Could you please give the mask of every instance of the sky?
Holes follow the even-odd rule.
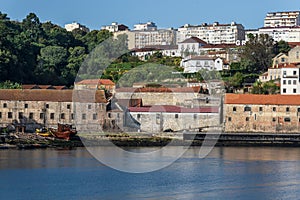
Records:
[[[285,11],[296,11],[300,10],[300,1],[298,0],[202,0],[116,0],[60,0],[0,0],[0,12],[8,14],[9,19],[21,21],[31,12],[36,14],[42,22],[50,21],[63,27],[66,23],[70,23],[75,21],[85,25],[92,30],[96,29],[100,29],[102,25],[107,25],[116,22],[125,24],[132,30],[134,24],[152,21],[160,28],[177,28],[185,24],[197,25],[197,24],[218,22],[223,23],[230,23],[233,21],[244,25],[245,29],[251,29],[263,27],[263,21],[265,16],[268,12]]]

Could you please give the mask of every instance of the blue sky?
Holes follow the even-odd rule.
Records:
[[[28,13],[32,12],[36,13],[42,22],[47,21],[51,21],[62,26],[67,23],[75,21],[85,25],[91,29],[100,29],[101,25],[110,24],[114,21],[124,24],[132,28],[134,24],[142,22],[153,21],[161,28],[173,27],[177,28],[187,23],[191,24],[212,23],[215,21],[222,23],[228,23],[235,21],[244,25],[246,29],[263,27],[263,20],[267,12],[280,11],[300,10],[300,0],[250,0],[246,1],[240,0],[151,0],[146,1],[142,0],[85,0],[86,1],[73,0],[0,0],[0,11],[7,14],[11,19],[21,21]]]

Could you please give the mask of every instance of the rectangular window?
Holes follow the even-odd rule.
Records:
[[[259,112],[262,112],[263,111],[263,107],[259,107]]]
[[[11,113],[13,112],[8,112],[8,118],[11,119],[12,119],[13,114]]]
[[[228,121],[231,122],[232,120],[232,118],[230,117],[228,117]]]
[[[175,114],[175,118],[178,119],[178,114]]]
[[[294,88],[293,91],[294,94],[297,93],[297,89]]]
[[[40,113],[40,119],[44,119],[44,113]]]
[[[88,105],[88,109],[91,109],[92,106],[90,105]]]
[[[19,112],[18,115],[18,119],[23,119],[23,112]]]
[[[61,112],[60,119],[65,119],[65,115],[66,114],[62,113]]]
[[[300,107],[298,107],[297,110],[297,112],[300,112]]]
[[[293,75],[296,75],[297,73],[297,71],[293,71]]]
[[[246,121],[249,121],[249,117],[246,117]]]
[[[2,112],[0,112],[0,118],[2,118]]]
[[[286,80],[283,80],[283,85],[286,85]]]
[[[274,107],[272,108],[273,112],[276,112],[276,107]]]
[[[236,112],[237,109],[235,108],[237,107],[233,107],[233,112]]]
[[[288,107],[286,107],[286,112],[290,112],[290,108]]]
[[[33,119],[34,117],[34,113],[29,113],[29,119]]]
[[[272,118],[272,121],[275,122],[276,122],[276,118]]]
[[[3,106],[3,108],[7,108],[7,103],[4,103]]]
[[[141,116],[140,114],[137,114],[137,118],[138,120],[142,117]]]
[[[97,113],[94,113],[93,116],[93,120],[97,120]]]
[[[82,114],[82,120],[86,120],[86,114]]]
[[[291,80],[288,80],[288,85],[291,85]]]
[[[71,117],[72,121],[74,118],[74,114],[72,112]]]
[[[283,89],[283,93],[286,93],[286,89],[284,87]]]
[[[297,83],[297,81],[295,80],[293,80],[293,85],[296,85]]]
[[[251,111],[251,107],[247,106],[245,107],[244,108],[245,113],[247,111]]]
[[[55,114],[54,113],[50,113],[50,119],[53,120],[55,116]]]
[[[24,104],[24,107],[25,109],[28,108],[28,104]]]
[[[67,109],[71,109],[71,105],[69,104],[67,104]]]
[[[49,108],[49,104],[46,104],[45,107],[48,108]]]
[[[288,117],[285,117],[284,120],[284,122],[290,122],[292,120]]]

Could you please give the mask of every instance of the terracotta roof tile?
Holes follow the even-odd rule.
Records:
[[[192,37],[190,38],[189,38],[179,43],[198,43],[205,44],[205,45],[208,43],[196,37]]]
[[[114,85],[116,84],[109,79],[87,79],[76,83],[74,84],[81,85]]]
[[[7,89],[4,89],[0,90],[0,100],[27,101],[36,101],[59,102],[89,102],[106,103],[107,101],[105,97],[104,91],[100,90],[95,91],[79,90],[45,90],[43,89],[27,90]]]
[[[225,104],[246,104],[265,105],[300,105],[300,95],[264,95],[246,94],[226,94],[225,97]]]

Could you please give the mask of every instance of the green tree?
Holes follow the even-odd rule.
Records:
[[[276,52],[275,53],[274,41],[269,35],[265,34],[255,35],[249,34],[249,41],[247,41],[246,45],[242,47],[241,59],[242,57],[241,65],[245,72],[258,74],[262,72],[266,71],[271,64],[272,63],[272,59],[274,56]]]

